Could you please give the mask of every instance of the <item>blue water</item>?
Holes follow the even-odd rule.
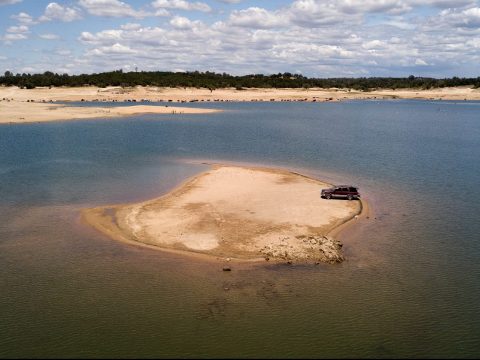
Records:
[[[223,108],[223,113],[199,115],[149,115],[125,118],[0,126],[0,298],[0,357],[316,357],[480,357],[480,281],[480,220],[480,102],[435,101],[356,101],[336,103],[197,103],[193,106]],[[291,168],[333,183],[355,183],[371,207],[371,217],[342,235],[347,261],[339,265],[243,267],[226,275],[217,266],[112,241],[81,223],[80,209],[105,204],[139,201],[163,194],[185,179],[207,168],[203,162],[247,163]]]

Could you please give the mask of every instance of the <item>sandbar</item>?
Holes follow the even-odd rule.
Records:
[[[224,165],[214,165],[208,170],[188,180],[165,195],[155,199],[133,204],[123,204],[84,209],[81,215],[86,222],[113,239],[139,245],[144,245],[161,250],[241,261],[276,261],[318,263],[335,263],[343,261],[342,244],[329,234],[334,229],[354,218],[362,211],[362,201],[328,200],[320,198],[320,190],[332,185],[287,170]]]
[[[110,107],[92,106],[85,107],[75,106],[69,106],[62,104],[40,103],[30,102],[2,101],[0,104],[1,115],[0,116],[0,124],[13,123],[47,122],[51,121],[100,118],[109,118],[148,114],[194,114],[218,112],[220,110],[210,109],[180,107],[140,105]]]

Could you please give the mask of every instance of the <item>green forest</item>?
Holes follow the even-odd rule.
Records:
[[[146,71],[125,72],[121,70],[107,72],[77,75],[59,74],[48,71],[41,74],[17,74],[7,71],[0,78],[0,85],[7,86],[17,86],[21,88],[32,89],[36,87],[87,86],[96,86],[100,87],[115,86],[129,87],[133,86],[190,87],[214,89],[225,88],[235,88],[239,90],[250,88],[347,88],[365,91],[377,89],[417,88],[424,89],[470,85],[476,88],[480,88],[480,77],[474,78],[462,78],[456,77],[440,79],[434,78],[409,76],[404,78],[384,77],[336,78],[309,78],[299,74],[281,73],[270,75],[255,74],[239,76],[235,76],[224,73],[204,72],[195,71],[191,72],[172,72]]]

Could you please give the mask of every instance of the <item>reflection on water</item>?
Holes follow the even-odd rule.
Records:
[[[478,313],[480,244],[476,241],[480,231],[478,182],[480,150],[480,127],[477,103],[404,101],[366,102],[337,103],[207,104],[228,109],[223,113],[207,115],[150,115],[130,119],[1,126],[0,131],[0,294],[0,356],[5,357],[221,357],[478,357],[480,350],[480,317]],[[79,222],[79,210],[85,207],[147,199],[159,195],[207,167],[200,162],[186,162],[181,159],[222,160],[293,168],[333,183],[356,183],[372,208],[369,218],[343,232],[347,261],[339,265],[296,265],[234,266],[232,272],[221,272],[221,265],[114,242]]]

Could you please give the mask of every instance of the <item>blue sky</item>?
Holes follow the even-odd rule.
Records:
[[[449,77],[453,76],[480,77],[480,0],[262,0],[122,0],[0,0],[0,72],[33,73],[48,71],[75,74],[114,70],[205,71],[225,72],[235,74],[292,72],[314,77],[415,76]]]

